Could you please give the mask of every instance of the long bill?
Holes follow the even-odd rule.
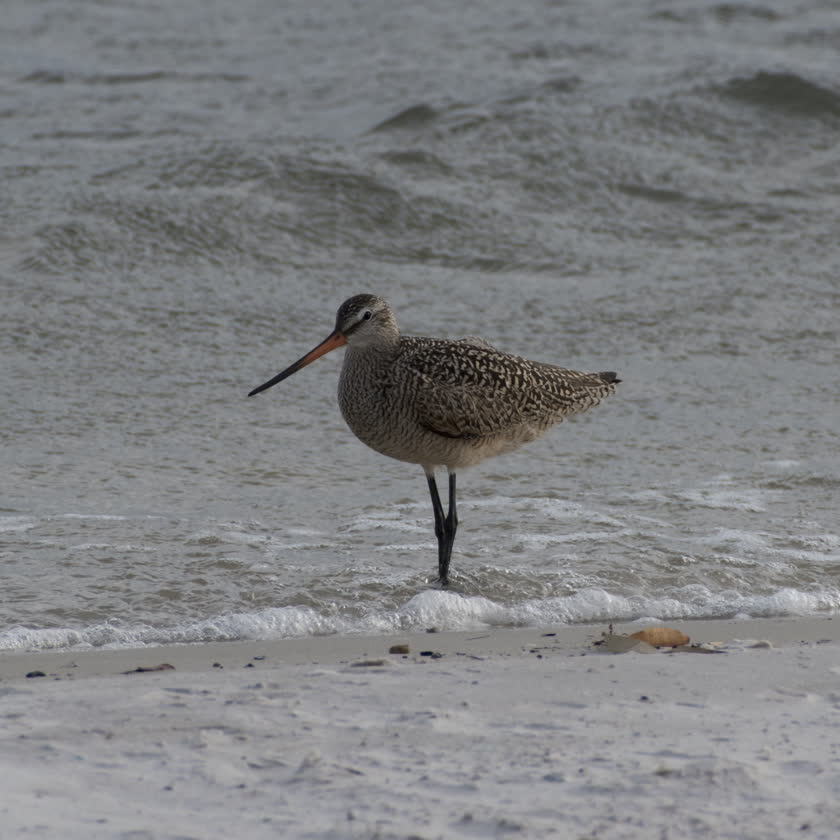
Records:
[[[320,344],[280,373],[261,385],[249,392],[248,397],[253,396],[269,388],[290,376],[323,355],[346,344],[346,337],[342,332],[336,330]]]

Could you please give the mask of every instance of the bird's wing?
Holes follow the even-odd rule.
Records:
[[[534,362],[499,352],[487,344],[426,339],[415,339],[405,345],[399,360],[400,374],[404,385],[410,389],[420,423],[435,433],[454,438],[473,438],[491,436],[525,424],[546,426],[565,417],[588,409],[614,390],[614,384],[607,374],[587,374]]]

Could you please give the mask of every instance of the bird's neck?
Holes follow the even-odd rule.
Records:
[[[378,357],[387,357],[396,354],[399,344],[399,336],[389,337],[391,336],[384,337],[380,335],[376,337],[375,341],[366,342],[362,340],[355,340],[347,343],[347,352],[345,358],[350,357],[358,359],[367,357],[371,358]]]

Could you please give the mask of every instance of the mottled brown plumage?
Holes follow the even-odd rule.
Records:
[[[583,412],[614,391],[619,380],[613,372],[583,373],[502,353],[481,339],[471,337],[460,341],[401,336],[392,311],[384,299],[364,294],[347,299],[338,310],[334,332],[318,347],[250,394],[266,389],[337,346],[347,345],[338,391],[340,409],[349,427],[360,440],[381,454],[422,466],[427,476],[435,512],[435,528],[439,543],[440,582],[447,583],[449,559],[457,523],[455,507],[455,471],[512,450],[535,439],[566,416]],[[449,515],[444,519],[433,470],[444,465],[450,473]]]

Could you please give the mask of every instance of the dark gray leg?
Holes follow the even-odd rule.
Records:
[[[444,519],[443,509],[434,475],[427,475],[428,482],[433,506],[435,521],[435,532],[439,546],[439,581],[444,586],[448,585],[448,575],[454,539],[458,524],[456,506],[456,482],[454,473],[449,473],[449,507],[447,515]]]

